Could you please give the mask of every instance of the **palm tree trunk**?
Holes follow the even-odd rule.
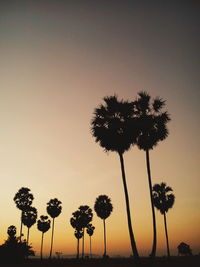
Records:
[[[167,250],[168,258],[170,258],[169,242],[168,237],[167,225],[166,220],[166,214],[164,211],[164,218],[165,232],[166,236]]]
[[[124,189],[126,205],[127,217],[128,223],[129,233],[131,244],[133,254],[135,258],[135,259],[139,259],[139,255],[137,249],[135,240],[132,228],[131,216],[130,214],[129,199],[127,187],[126,182],[126,177],[125,173],[124,162],[122,153],[119,153],[120,161],[121,165],[122,177]]]
[[[103,219],[104,233],[104,252],[103,256],[106,256],[106,252],[107,254],[106,249],[106,230],[105,219]]]
[[[82,260],[84,257],[84,227],[83,229],[83,234],[82,247]]]
[[[42,254],[43,249],[43,245],[44,233],[42,231],[42,236],[41,245],[40,258],[42,262],[43,256],[43,252]]]
[[[21,214],[21,220],[20,233],[20,242],[21,244],[22,232],[22,211]]]
[[[52,254],[53,242],[54,228],[54,219],[56,218],[53,218],[52,229],[51,243],[50,251],[50,255],[49,257],[51,260]]]
[[[27,242],[26,242],[28,246],[29,238],[29,234],[30,228],[28,226],[27,237]]]
[[[151,177],[150,161],[149,156],[149,150],[146,150],[146,159],[147,169],[149,185],[149,189],[151,202],[152,215],[153,223],[153,241],[152,250],[150,254],[150,256],[154,258],[156,254],[156,245],[157,241],[156,232],[156,225],[155,210],[153,202],[152,186]]]
[[[77,240],[77,259],[79,259],[79,237]]]
[[[92,248],[91,235],[90,238],[90,258],[92,258]]]

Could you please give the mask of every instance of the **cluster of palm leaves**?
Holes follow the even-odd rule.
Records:
[[[26,244],[28,245],[29,239],[30,228],[37,222],[37,226],[38,230],[42,232],[41,249],[40,254],[42,260],[43,256],[42,251],[43,251],[43,247],[44,233],[48,231],[50,229],[51,223],[51,222],[47,216],[41,215],[39,220],[37,221],[37,209],[31,206],[34,199],[32,192],[31,194],[29,188],[22,187],[19,190],[15,195],[14,200],[16,204],[17,208],[21,210],[21,217],[20,238],[20,242],[22,242],[22,229],[23,225],[27,226],[28,229],[27,234]],[[55,218],[59,216],[62,210],[61,201],[60,201],[56,198],[50,200],[47,204],[47,211],[48,215],[52,218],[52,232],[49,258],[53,257],[52,256],[53,243],[54,233],[54,228]],[[9,235],[15,232],[16,234],[16,227],[11,225],[8,229],[8,233]]]
[[[92,239],[91,239],[95,229],[91,222],[93,218],[93,214],[92,210],[89,206],[85,205],[86,206],[80,206],[76,211],[72,213],[72,216],[70,220],[71,226],[75,229],[74,234],[74,235],[77,239],[77,260],[79,257],[79,246],[80,240],[82,237],[82,258],[84,258],[84,239],[85,229],[90,238],[90,258],[92,258]],[[107,219],[110,215],[113,209],[113,207],[111,203],[111,199],[107,196],[105,195],[101,195],[99,196],[98,196],[95,202],[94,209],[98,217],[99,217],[103,220],[104,230],[104,252],[103,257],[106,257],[106,234],[105,219]]]
[[[163,189],[164,194],[157,191],[159,184],[152,187],[152,183],[150,163],[150,151],[161,141],[165,139],[168,135],[167,123],[170,121],[170,117],[168,113],[162,110],[165,105],[165,101],[158,97],[152,100],[149,94],[145,92],[140,92],[134,101],[130,101],[118,100],[116,95],[102,98],[105,102],[95,109],[93,118],[91,124],[91,131],[96,140],[105,151],[113,151],[118,153],[120,160],[126,207],[128,226],[132,251],[135,259],[139,259],[139,255],[132,227],[129,198],[128,192],[123,154],[130,149],[133,145],[137,145],[138,149],[145,151],[146,157],[147,171],[151,205],[153,225],[153,242],[152,249],[150,256],[155,257],[156,253],[156,245],[157,241],[156,226],[155,207],[161,210],[160,206],[165,205],[161,213],[164,214],[165,222],[166,227],[166,213],[170,207],[172,207],[174,202],[174,198],[171,193],[169,197],[165,194],[171,190],[171,188]],[[168,256],[169,252],[168,236],[167,238],[167,242]],[[163,188],[163,183],[159,186]]]

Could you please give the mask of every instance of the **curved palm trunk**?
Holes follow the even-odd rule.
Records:
[[[121,165],[122,177],[124,189],[126,205],[127,217],[128,223],[129,233],[131,244],[133,255],[136,258],[134,259],[139,259],[139,255],[137,249],[135,240],[132,228],[132,225],[130,212],[129,199],[127,187],[126,182],[126,178],[124,164],[123,156],[120,152],[119,154],[120,160]]]
[[[106,230],[105,219],[103,219],[104,233],[104,252],[103,256],[105,257],[107,252],[106,251]]]
[[[165,231],[166,237],[167,249],[168,259],[170,256],[169,244],[168,235],[167,227],[166,218],[166,214],[164,211],[164,219]]]
[[[27,242],[26,242],[28,246],[29,238],[29,234],[30,228],[28,226],[27,237]]]
[[[83,234],[82,247],[82,260],[84,257],[84,227],[83,229]]]
[[[20,233],[20,242],[21,244],[22,232],[22,211],[21,214],[21,220]]]
[[[43,245],[44,233],[42,231],[42,237],[41,244],[40,257],[41,261],[43,258]]]
[[[92,258],[92,248],[91,235],[90,238],[90,258]]]
[[[77,259],[79,259],[79,237],[77,240]]]
[[[53,242],[54,230],[54,219],[56,218],[53,218],[52,229],[51,243],[50,252],[49,258],[51,259],[52,255]]]
[[[156,232],[156,225],[155,210],[153,202],[152,186],[151,177],[150,161],[149,156],[149,150],[146,150],[146,157],[147,169],[149,185],[149,189],[151,202],[152,215],[153,223],[153,241],[152,250],[150,254],[150,257],[155,257],[156,253],[156,245],[157,241]]]

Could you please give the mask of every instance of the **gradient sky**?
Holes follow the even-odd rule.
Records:
[[[52,198],[56,197],[64,203],[62,213],[56,220],[54,251],[61,251],[65,254],[72,254],[76,252],[76,241],[73,235],[73,230],[69,223],[70,216],[82,203],[93,207],[95,199],[99,194],[106,194],[111,197],[114,208],[113,213],[107,221],[108,235],[108,255],[130,255],[131,251],[126,218],[124,197],[118,156],[114,153],[104,153],[102,148],[96,144],[90,132],[90,123],[94,108],[101,103],[104,96],[116,93],[121,98],[132,100],[140,90],[145,90],[153,96],[163,97],[166,101],[166,107],[171,115],[172,120],[169,124],[170,136],[151,152],[151,160],[153,184],[164,181],[173,188],[176,199],[174,207],[167,215],[169,235],[172,254],[177,254],[177,245],[182,241],[188,243],[195,253],[199,253],[200,247],[199,148],[199,134],[200,60],[199,53],[200,41],[199,22],[200,6],[198,1],[119,1],[115,0],[103,1],[34,0],[18,1],[1,0],[0,5],[0,73],[1,80],[0,95],[0,176],[1,182],[0,205],[1,212],[0,227],[0,245],[6,238],[7,227],[12,224],[16,225],[19,234],[20,212],[15,206],[13,199],[15,194],[22,186],[30,188],[35,198],[33,204],[38,210],[39,215],[46,214],[46,203]],[[134,147],[124,155],[130,196],[133,227],[140,255],[149,255],[152,243],[152,223],[144,152]],[[96,228],[93,238],[93,252],[103,254],[103,231],[102,222],[95,214],[93,222]],[[163,219],[160,213],[156,211],[158,230],[158,256],[166,253]],[[34,224],[30,232],[30,240],[38,256],[41,234]],[[48,253],[50,245],[50,230],[45,236],[45,253]],[[89,247],[89,238],[86,237],[86,252]]]

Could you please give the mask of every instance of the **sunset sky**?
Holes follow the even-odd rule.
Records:
[[[177,256],[177,247],[180,242],[189,243],[194,253],[200,253],[200,224],[199,139],[200,57],[200,27],[199,22],[200,6],[197,0],[161,1],[75,0],[39,0],[14,1],[2,0],[0,4],[0,146],[0,177],[1,181],[0,206],[1,213],[0,226],[0,245],[7,237],[7,226],[16,225],[19,235],[20,221],[20,211],[16,208],[13,198],[20,187],[30,187],[35,199],[32,205],[38,209],[38,216],[46,214],[46,202],[55,197],[62,201],[62,212],[55,222],[54,252],[59,250],[64,254],[76,254],[76,241],[69,221],[72,213],[82,204],[93,207],[96,197],[101,194],[106,194],[111,198],[114,209],[107,221],[108,247],[108,254],[129,256],[131,252],[125,209],[125,202],[118,155],[114,153],[107,153],[96,143],[90,132],[90,124],[94,109],[101,103],[104,96],[116,94],[121,98],[133,100],[139,91],[146,90],[153,97],[159,96],[166,100],[166,107],[172,119],[169,125],[170,136],[150,152],[153,184],[164,181],[173,188],[176,197],[174,206],[167,215],[170,245],[172,254]],[[134,233],[140,254],[148,256],[152,245],[152,224],[150,202],[144,152],[134,147],[125,154],[125,161]],[[96,228],[93,237],[93,253],[103,254],[103,223],[94,213],[93,223]],[[163,216],[156,210],[158,233],[158,255],[166,254]],[[35,224],[30,231],[30,240],[37,256],[39,254],[41,235]],[[45,253],[49,254],[51,230],[45,235],[44,248]],[[86,253],[89,249],[89,237],[86,235]]]

